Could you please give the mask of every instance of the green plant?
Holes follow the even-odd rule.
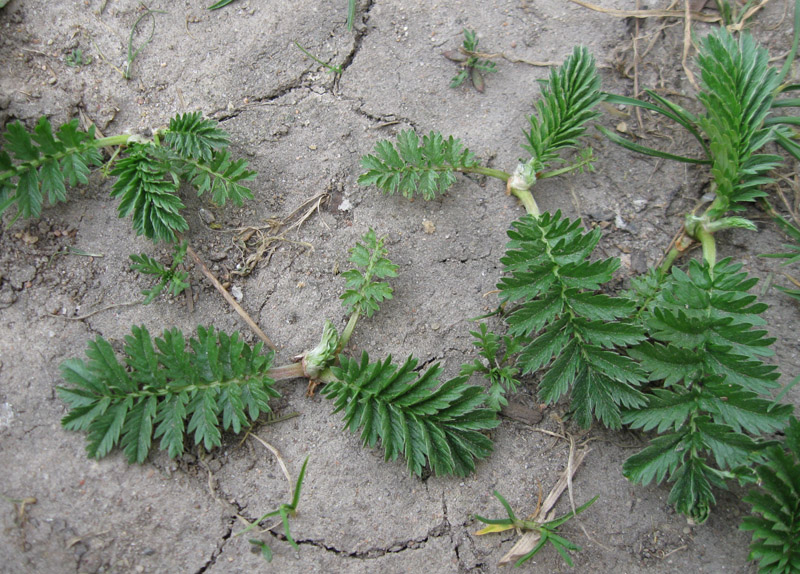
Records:
[[[767,308],[748,292],[757,281],[740,272],[742,266],[727,259],[712,265],[691,260],[688,273],[674,267],[657,302],[653,304],[644,322],[651,338],[628,350],[648,372],[650,381],[662,383],[649,392],[646,405],[626,413],[622,420],[633,428],[659,433],[645,449],[629,458],[623,465],[623,472],[630,480],[644,484],[666,480],[674,482],[668,502],[700,524],[706,519],[715,500],[711,487],[723,487],[729,478],[751,479],[753,463],[763,457],[763,451],[770,443],[750,438],[776,431],[785,425],[792,411],[791,405],[774,405],[768,392],[778,386],[776,368],[762,361],[774,339],[768,338],[760,314]]]
[[[488,330],[486,324],[481,323],[478,331],[469,331],[475,339],[473,343],[482,359],[475,359],[473,363],[462,365],[460,375],[469,376],[479,373],[485,376],[490,383],[486,403],[489,408],[499,411],[503,407],[509,403],[504,395],[516,392],[520,384],[518,378],[519,370],[515,365],[514,357],[521,349],[520,340],[506,335],[502,337]]]
[[[334,66],[324,62],[315,56],[310,53],[309,51],[296,41],[294,43],[298,49],[299,49],[308,57],[317,63],[321,65],[336,76],[340,76],[343,72],[341,65],[336,65]]]
[[[350,261],[355,267],[342,273],[342,277],[346,280],[345,292],[341,295],[342,304],[351,316],[339,342],[339,350],[347,344],[360,316],[365,315],[369,318],[378,310],[380,303],[392,298],[392,288],[384,281],[378,280],[397,276],[398,266],[392,263],[387,257],[388,253],[384,245],[384,238],[379,238],[371,228],[362,238],[363,243],[357,243],[355,247],[350,250]]]
[[[474,459],[487,457],[492,451],[490,439],[480,432],[496,427],[499,422],[491,409],[480,408],[485,400],[483,388],[466,384],[467,377],[458,377],[441,384],[438,379],[442,369],[436,365],[419,374],[414,371],[418,361],[411,356],[399,367],[391,363],[391,356],[383,362],[371,363],[365,351],[360,362],[340,356],[341,365],[331,369],[335,379],[326,385],[321,394],[334,401],[335,412],[344,411],[345,427],[354,432],[360,428],[363,443],[373,448],[380,438],[387,460],[394,460],[402,453],[406,458],[409,470],[420,476],[423,468],[429,464],[436,475],[447,474],[466,476],[474,470]]]
[[[549,542],[562,557],[569,566],[574,566],[568,552],[577,552],[581,550],[579,546],[559,535],[558,528],[567,521],[581,513],[594,503],[598,497],[596,496],[567,514],[549,521],[541,522],[534,520],[522,520],[517,518],[508,502],[495,490],[494,495],[502,504],[508,515],[507,519],[488,519],[475,514],[475,518],[488,526],[477,532],[476,535],[482,535],[515,529],[522,532],[531,531],[538,533],[540,537],[538,542],[531,551],[524,555],[514,564],[517,568],[534,556]]]
[[[756,469],[759,488],[752,490],[743,500],[752,506],[751,515],[743,519],[740,529],[753,532],[749,559],[759,561],[759,574],[792,574],[800,572],[800,423],[793,417],[786,431],[784,444],[771,446],[765,452],[765,462]]]
[[[319,377],[328,382],[321,394],[334,402],[334,413],[343,411],[345,426],[355,433],[360,428],[363,443],[373,448],[380,439],[387,460],[395,460],[401,453],[405,456],[409,470],[418,476],[428,463],[435,474],[468,475],[474,468],[474,459],[487,457],[491,452],[491,442],[481,431],[493,428],[498,424],[495,412],[481,407],[486,398],[480,387],[465,384],[467,377],[457,377],[440,384],[438,378],[442,371],[437,364],[420,374],[413,371],[418,361],[411,356],[399,367],[393,364],[390,358],[371,364],[365,351],[358,362],[338,354],[339,366],[332,366]],[[313,365],[333,365],[333,359],[348,342],[360,315],[370,317],[381,302],[392,297],[391,287],[380,279],[395,276],[397,267],[388,260],[383,242],[371,229],[352,250],[350,260],[356,267],[341,274],[347,282],[345,292],[341,297],[344,307],[351,315],[337,346],[331,342],[322,346],[335,349],[325,360],[314,359]]]
[[[635,408],[644,405],[646,399],[638,389],[646,376],[640,367],[620,350],[645,338],[641,326],[631,319],[635,311],[633,303],[625,297],[613,297],[599,291],[610,280],[620,261],[615,258],[592,262],[590,257],[600,238],[599,228],[585,233],[579,220],[570,221],[558,212],[553,215],[545,212],[538,217],[527,216],[513,223],[505,257],[501,259],[506,275],[498,285],[501,301],[517,304],[506,316],[509,336],[517,339],[521,349],[517,362],[523,374],[537,372],[547,366],[547,371],[539,383],[539,397],[547,404],[555,403],[564,395],[570,394],[572,412],[579,424],[587,428],[595,417],[610,428],[619,428],[621,424],[620,407]]]
[[[45,199],[51,204],[67,200],[66,187],[88,183],[90,168],[103,164],[100,149],[123,146],[110,172],[116,178],[110,196],[121,199],[118,211],[121,218],[132,214],[134,231],[155,241],[174,241],[177,234],[187,230],[189,225],[180,213],[184,206],[177,193],[181,182],[190,183],[200,195],[208,192],[215,203],[222,205],[229,199],[238,205],[253,195],[243,184],[255,177],[244,159],[233,160],[228,150],[229,136],[212,120],[204,118],[200,112],[174,116],[165,130],[155,132],[152,141],[135,135],[120,135],[96,139],[94,125],[86,131],[79,130],[77,119],[62,125],[55,132],[47,118],[41,117],[31,134],[18,122],[10,123],[4,136],[6,143],[5,149],[0,148],[0,214],[15,204],[18,217],[35,218],[40,216]]]
[[[67,66],[72,67],[78,67],[87,66],[92,63],[93,58],[90,56],[84,54],[80,48],[76,48],[69,54],[65,58],[65,62]]]
[[[528,143],[522,147],[532,154],[528,160],[519,164],[513,173],[480,166],[472,153],[464,147],[459,139],[433,132],[421,139],[412,131],[403,131],[398,135],[396,145],[385,139],[377,143],[373,154],[362,157],[361,164],[366,171],[357,179],[361,185],[374,185],[387,194],[401,193],[409,199],[419,194],[425,199],[431,199],[447,191],[456,181],[455,173],[478,174],[497,178],[507,183],[507,191],[518,198],[530,213],[536,216],[540,213],[530,189],[537,180],[552,177],[589,166],[593,159],[590,152],[584,152],[576,163],[557,169],[551,169],[555,163],[561,163],[560,153],[578,147],[578,138],[585,133],[586,124],[599,116],[593,109],[603,98],[593,58],[585,47],[576,47],[561,67],[551,70],[548,80],[542,81],[542,96],[536,105],[538,116],[533,114],[529,117],[530,131],[526,133]]]
[[[713,31],[702,41],[697,60],[702,82],[698,99],[705,110],[699,117],[650,91],[653,104],[618,96],[607,96],[608,102],[639,106],[675,120],[696,138],[705,157],[697,159],[663,153],[632,142],[601,128],[608,138],[626,148],[652,156],[710,166],[714,198],[701,215],[691,213],[686,216],[683,236],[668,254],[662,267],[635,283],[634,296],[641,306],[638,314],[650,340],[631,347],[628,352],[648,373],[652,386],[645,406],[629,410],[622,419],[632,427],[659,433],[644,450],[626,460],[622,472],[634,482],[673,481],[669,502],[697,522],[705,521],[714,502],[713,487],[724,487],[728,479],[752,480],[754,464],[760,460],[770,443],[757,438],[782,428],[792,411],[790,405],[774,405],[769,392],[778,386],[776,368],[762,361],[774,339],[768,338],[760,316],[767,308],[747,292],[757,283],[730,260],[717,261],[715,233],[727,228],[757,229],[751,221],[739,215],[749,203],[765,196],[764,185],[772,181],[768,173],[783,162],[780,156],[761,152],[772,141],[795,153],[786,119],[772,117],[783,74],[769,65],[768,54],[747,33],[736,38],[723,28]],[[670,266],[695,239],[702,245],[703,262],[690,261],[687,273]]]
[[[474,469],[475,461],[492,453],[491,440],[482,433],[498,425],[495,411],[482,406],[487,398],[481,387],[466,384],[467,377],[457,377],[440,384],[438,365],[416,374],[417,360],[410,356],[399,368],[388,359],[371,363],[365,352],[357,362],[342,354],[361,315],[371,316],[381,302],[392,297],[391,287],[379,279],[395,276],[397,267],[387,259],[383,241],[370,229],[350,252],[354,268],[342,274],[348,284],[341,300],[351,316],[340,338],[331,321],[325,321],[320,345],[298,357],[298,362],[273,368],[273,354],[261,355],[262,344],[251,349],[238,338],[199,327],[197,339],[190,339],[188,351],[183,335],[174,328],[153,341],[145,328],[136,327],[126,339],[123,364],[118,361],[109,342],[99,336],[87,349],[88,364],[76,358],[63,362],[62,375],[73,387],[59,387],[58,393],[71,409],[61,422],[67,429],[89,431],[88,455],[100,459],[119,443],[131,462],[142,462],[148,454],[153,437],[161,439],[161,447],[174,457],[184,453],[184,434],[194,432],[195,443],[209,449],[220,445],[220,428],[238,433],[256,420],[261,412],[270,413],[269,399],[278,396],[274,382],[300,377],[327,383],[321,394],[334,402],[335,411],[344,413],[345,429],[360,430],[364,444],[374,448],[379,438],[389,461],[405,455],[409,470],[419,476],[428,464],[436,474],[466,475]]]
[[[751,490],[743,500],[752,506],[751,514],[742,520],[741,529],[753,532],[753,540],[750,545],[750,560],[759,560],[758,568],[759,574],[791,574],[800,572],[800,424],[793,416],[786,430],[785,444],[771,446],[764,452],[765,460],[756,470],[759,488]]]
[[[787,259],[782,265],[791,265],[800,261],[800,229],[778,214],[773,212],[773,220],[778,226],[794,243],[782,245],[786,252],[771,254],[763,254],[762,257]],[[800,289],[788,289],[783,287],[777,286],[777,288],[794,298],[800,300]],[[787,275],[794,285],[800,287],[800,282],[793,277]]]
[[[773,341],[762,328],[765,308],[749,291],[757,283],[730,260],[717,261],[714,234],[723,229],[756,227],[739,214],[750,203],[766,194],[763,188],[781,157],[761,151],[771,141],[796,154],[791,118],[771,116],[773,110],[792,104],[795,100],[774,100],[787,67],[780,72],[769,66],[767,53],[746,34],[737,40],[722,28],[704,38],[698,58],[703,88],[699,98],[707,113],[697,117],[652,92],[653,104],[602,93],[589,54],[579,47],[547,80],[529,122],[526,150],[532,155],[511,174],[480,168],[472,155],[457,141],[432,133],[421,145],[407,132],[400,133],[396,146],[382,140],[361,163],[367,170],[358,181],[378,186],[384,192],[431,198],[449,188],[458,172],[490,175],[507,181],[507,190],[521,200],[529,215],[513,222],[498,288],[509,336],[521,350],[509,366],[525,374],[542,372],[538,395],[547,405],[569,396],[571,416],[584,427],[596,419],[615,429],[624,424],[657,434],[648,447],[625,462],[623,473],[634,482],[673,481],[669,502],[699,523],[706,519],[714,502],[713,487],[724,487],[729,479],[748,482],[770,442],[761,437],[783,428],[793,407],[778,404],[770,394],[778,385],[776,368],[764,362]],[[617,259],[592,260],[600,235],[599,229],[586,232],[579,221],[540,211],[529,189],[537,180],[576,168],[551,169],[564,149],[574,148],[587,123],[597,116],[592,107],[601,100],[644,107],[679,122],[695,136],[706,157],[698,159],[675,156],[640,146],[604,130],[610,138],[628,149],[711,167],[715,197],[704,213],[686,216],[685,234],[660,267],[635,280],[633,290],[614,297],[603,292],[620,263]],[[686,273],[672,265],[694,239],[703,246],[703,262],[690,262]],[[482,370],[496,387],[491,367]]]
[[[150,451],[153,439],[160,439],[160,448],[174,458],[184,453],[185,434],[194,432],[194,442],[209,450],[221,444],[221,429],[239,432],[263,413],[270,412],[269,399],[279,396],[269,375],[273,354],[261,355],[262,343],[252,348],[240,339],[238,333],[229,336],[210,327],[198,327],[197,337],[187,340],[178,329],[167,330],[153,340],[145,327],[133,327],[131,335],[125,337],[123,363],[118,360],[110,343],[100,336],[88,345],[87,362],[79,359],[67,359],[61,366],[62,376],[72,387],[59,386],[57,392],[71,410],[61,421],[65,429],[88,432],[87,454],[94,458],[102,458],[119,444],[129,462],[143,462]]]
[[[140,53],[147,45],[151,41],[155,31],[155,14],[166,14],[166,11],[146,9],[135,22],[131,29],[128,41],[127,57],[121,73],[125,80],[131,79],[131,71],[133,63]],[[152,26],[150,34],[138,48],[134,49],[133,44],[135,32],[142,20],[149,16],[152,18]]]
[[[132,262],[131,269],[147,275],[153,275],[159,277],[159,282],[154,287],[141,291],[145,298],[141,304],[149,304],[165,289],[175,298],[189,287],[188,272],[176,269],[184,260],[188,245],[185,241],[176,245],[171,266],[167,268],[157,260],[143,253],[138,255],[129,255]]]
[[[697,97],[704,109],[704,113],[696,116],[677,104],[650,91],[646,91],[654,103],[613,95],[607,95],[607,102],[641,107],[671,119],[687,130],[698,141],[703,157],[695,158],[670,154],[637,144],[602,127],[598,128],[612,141],[630,150],[655,157],[709,166],[713,180],[714,198],[701,215],[691,213],[686,216],[685,235],[667,257],[663,268],[668,269],[674,259],[695,239],[702,244],[705,260],[713,263],[716,257],[714,233],[731,228],[756,229],[755,225],[744,217],[729,214],[741,212],[753,201],[766,196],[763,186],[773,180],[767,174],[782,163],[781,156],[761,152],[767,145],[774,142],[782,146],[796,158],[800,160],[800,149],[789,126],[795,119],[771,115],[776,109],[796,104],[796,100],[779,100],[776,95],[797,87],[780,85],[788,70],[786,66],[780,71],[770,66],[768,53],[747,32],[736,38],[723,27],[708,35],[702,42],[697,59],[701,80],[701,90]],[[791,52],[796,51],[797,33],[800,26],[796,26],[795,44]],[[800,17],[800,9],[794,17]]]
[[[289,516],[295,516],[297,512],[303,481],[305,477],[307,465],[310,457],[307,456],[303,463],[294,488],[291,502],[281,504],[278,509],[267,513],[263,515],[243,530],[234,535],[239,536],[251,530],[268,518],[275,516],[280,516],[284,529],[284,533],[287,540],[294,548],[300,549],[290,532],[289,523]],[[263,557],[270,563],[273,556],[271,550],[265,542],[252,538],[249,542],[259,548]]]
[[[356,12],[356,0],[348,0],[347,21],[347,26],[348,30],[352,30]]]
[[[544,172],[562,161],[560,153],[578,146],[578,138],[585,132],[586,124],[599,115],[592,110],[603,98],[593,59],[586,49],[578,46],[559,68],[552,70],[547,81],[542,83],[542,95],[535,105],[537,113],[530,116],[525,148],[532,157],[519,165],[513,174],[481,167],[458,140],[433,133],[423,139],[421,147],[414,132],[400,132],[396,146],[386,140],[377,143],[374,154],[361,159],[367,171],[358,180],[363,185],[373,184],[388,194],[399,191],[408,197],[421,194],[426,200],[446,191],[455,181],[455,172],[487,174],[507,182],[507,190],[520,199],[530,215],[514,223],[509,250],[502,261],[510,276],[499,284],[502,302],[522,302],[509,315],[509,336],[522,351],[511,368],[527,374],[553,363],[540,385],[540,397],[550,404],[572,389],[573,407],[581,424],[589,425],[595,413],[608,426],[620,427],[620,406],[643,405],[644,398],[636,388],[645,376],[629,358],[614,349],[643,339],[642,330],[626,318],[634,313],[633,303],[596,292],[608,281],[619,263],[613,260],[591,263],[587,260],[600,238],[599,230],[584,234],[578,221],[570,222],[559,215],[541,214],[530,190],[535,181],[589,165],[592,154],[584,154],[575,165]],[[497,380],[492,380],[493,406],[499,404]],[[491,376],[495,366],[483,370]]]
[[[456,51],[446,51],[443,55],[450,60],[459,63],[460,67],[458,74],[451,79],[450,86],[452,88],[458,87],[469,77],[476,90],[482,93],[485,89],[485,81],[482,73],[493,73],[497,71],[495,63],[487,59],[480,57],[485,55],[478,52],[478,40],[476,32],[472,29],[463,29],[464,36],[463,45]]]

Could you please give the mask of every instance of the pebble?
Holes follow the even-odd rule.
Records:
[[[213,213],[206,209],[200,207],[199,211],[199,215],[202,221],[208,225],[209,225],[215,222],[215,217]]]

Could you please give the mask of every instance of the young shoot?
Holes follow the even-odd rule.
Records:
[[[296,516],[300,498],[303,481],[305,477],[308,462],[310,457],[308,455],[303,463],[294,488],[291,502],[281,504],[276,510],[268,512],[253,522],[243,530],[234,535],[239,536],[248,532],[255,528],[262,522],[268,518],[275,516],[280,516],[284,529],[284,534],[287,540],[295,549],[300,549],[290,532],[289,519],[290,516]],[[268,545],[262,541],[251,539],[249,542],[259,548],[264,558],[269,562],[271,561],[272,553]]]
[[[157,260],[143,253],[138,255],[129,255],[132,262],[131,269],[147,275],[153,275],[159,278],[159,282],[152,288],[143,290],[142,293],[145,297],[141,304],[148,305],[164,290],[176,297],[189,288],[189,273],[177,269],[182,264],[186,254],[188,243],[182,242],[175,246],[172,263],[168,269]]]
[[[784,162],[780,156],[762,151],[773,142],[783,146],[794,158],[800,158],[800,150],[789,127],[796,119],[773,116],[774,110],[788,105],[796,105],[796,100],[777,99],[778,95],[793,86],[780,86],[787,69],[781,71],[769,65],[769,54],[748,32],[735,37],[724,27],[719,27],[703,39],[697,57],[701,88],[697,97],[703,107],[703,113],[696,116],[677,104],[651,91],[646,90],[653,103],[615,95],[606,96],[609,103],[638,106],[669,118],[684,128],[698,141],[701,158],[670,154],[635,143],[604,128],[598,127],[611,141],[633,151],[659,158],[709,166],[712,178],[713,200],[699,213],[687,213],[683,235],[667,256],[661,270],[663,275],[675,259],[696,240],[702,245],[704,260],[712,267],[716,262],[715,233],[730,228],[757,229],[754,223],[736,214],[744,210],[748,204],[766,196],[764,186],[772,181],[768,174]],[[797,35],[791,57],[796,49]]]
[[[326,68],[328,72],[333,73],[336,77],[341,76],[343,70],[340,65],[332,65],[321,60],[309,52],[309,51],[296,41],[294,43],[296,47],[302,51],[305,55],[317,63]]]
[[[470,376],[476,373],[484,375],[490,381],[490,387],[488,391],[487,406],[492,409],[498,411],[509,403],[505,396],[515,392],[521,383],[517,378],[520,371],[515,365],[514,357],[521,349],[521,339],[507,336],[500,336],[488,331],[487,325],[481,322],[479,330],[469,332],[475,339],[472,344],[479,349],[479,354],[483,359],[476,359],[470,364],[464,364],[461,368],[461,375]]]
[[[384,246],[385,238],[378,238],[371,228],[362,238],[363,243],[357,243],[355,247],[350,250],[350,262],[356,267],[341,274],[346,281],[346,290],[341,296],[343,306],[350,314],[350,318],[340,339],[338,348],[342,349],[347,345],[360,316],[371,317],[382,302],[392,298],[392,289],[386,282],[379,279],[396,277],[398,266],[394,264],[386,257],[388,253]]]
[[[450,87],[455,88],[461,85],[469,78],[477,91],[481,93],[485,92],[485,82],[483,73],[493,73],[497,71],[495,63],[485,58],[488,56],[478,52],[478,40],[476,32],[470,29],[463,29],[464,37],[463,45],[457,51],[449,50],[442,53],[446,58],[460,65],[460,71],[451,79]]]
[[[387,194],[401,193],[410,199],[419,194],[425,199],[432,199],[446,192],[456,182],[456,173],[477,174],[496,178],[506,182],[506,191],[520,200],[529,214],[537,217],[541,214],[530,190],[537,180],[555,176],[571,171],[590,167],[593,160],[591,153],[582,153],[576,163],[555,169],[554,164],[564,162],[560,153],[578,147],[578,138],[584,134],[587,124],[599,115],[593,109],[603,98],[593,57],[585,47],[577,47],[560,67],[552,70],[548,79],[542,82],[541,96],[535,105],[536,113],[529,117],[529,130],[525,132],[527,143],[521,146],[532,155],[529,159],[520,163],[512,173],[481,166],[471,152],[458,139],[433,132],[421,139],[412,131],[403,131],[398,135],[396,145],[386,139],[377,143],[373,154],[362,157],[362,165],[366,171],[358,178],[361,185],[374,185]]]
[[[597,500],[598,496],[596,496],[567,514],[546,522],[541,522],[534,520],[523,520],[516,517],[510,505],[498,492],[494,490],[493,495],[500,501],[507,513],[508,518],[502,519],[488,519],[476,514],[474,518],[487,525],[487,526],[474,534],[483,535],[502,532],[509,530],[515,530],[523,532],[536,532],[539,536],[539,540],[531,550],[514,563],[517,568],[533,557],[549,543],[561,556],[568,566],[575,566],[568,552],[579,552],[582,548],[559,534],[559,527],[588,508]]]

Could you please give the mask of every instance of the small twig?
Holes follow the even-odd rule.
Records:
[[[17,512],[17,518],[16,516],[17,526],[23,527],[26,521],[26,506],[36,504],[38,500],[34,497],[27,497],[20,499],[14,499],[1,494],[0,493],[0,498],[13,504]]]
[[[103,61],[105,63],[121,75],[125,80],[125,73],[118,67],[111,63],[97,44],[90,36],[90,40],[95,49]]]
[[[84,315],[73,317],[53,313],[49,313],[45,316],[62,318],[62,319],[74,321],[80,321],[91,317],[96,314],[115,308],[138,305],[142,303],[142,300],[136,300],[122,303],[112,304],[106,306],[92,311]]]
[[[694,75],[687,62],[692,45],[691,32],[692,13],[690,9],[690,0],[685,0],[685,5],[684,15],[685,19],[684,28],[684,36],[682,60],[681,63],[688,80],[697,91],[701,91],[696,81]]]
[[[248,325],[270,349],[277,350],[277,348],[269,338],[258,326],[249,315],[236,301],[211,272],[190,245],[187,249],[187,253],[195,262],[206,277],[221,294],[225,299]]]
[[[284,475],[289,483],[290,497],[291,498],[293,494],[292,487],[293,482],[283,459],[279,451],[274,447],[253,433],[248,432],[248,436],[258,441],[275,456]]]
[[[636,19],[634,33],[632,42],[634,75],[633,80],[634,84],[633,88],[634,92],[634,98],[639,98],[640,94],[639,89],[639,69],[640,57],[638,51],[638,44],[640,29],[640,24],[638,19]],[[643,124],[641,112],[641,108],[636,105],[635,110],[638,128],[643,131]],[[636,0],[636,9],[638,10],[640,6],[640,0]]]
[[[688,547],[687,545],[683,545],[681,546],[676,548],[670,551],[660,558],[663,560],[672,554],[679,551],[687,549]]]
[[[646,18],[686,18],[686,11],[674,10],[627,10],[608,9],[580,0],[569,0],[572,2],[588,9],[621,18],[635,18],[639,19]],[[713,23],[721,21],[721,17],[705,14],[701,12],[690,11],[690,15],[694,20],[709,23]]]
[[[757,5],[752,7],[748,10],[740,17],[739,22],[729,27],[730,30],[738,32],[742,31],[746,25],[747,21],[758,11],[762,9],[770,0],[763,0]]]

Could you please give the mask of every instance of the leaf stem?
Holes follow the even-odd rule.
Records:
[[[39,158],[27,161],[17,166],[7,170],[0,172],[0,181],[12,178],[22,171],[26,171],[32,169],[37,169],[46,162],[54,161],[58,161],[65,157],[72,155],[91,148],[99,148],[112,147],[126,145],[130,139],[135,136],[129,134],[124,134],[120,135],[112,136],[91,140],[86,140],[77,146],[64,149],[64,151],[51,154],[42,154]]]
[[[298,362],[271,368],[266,375],[275,381],[287,380],[297,378],[306,378],[303,368],[302,362]]]
[[[709,231],[703,225],[699,225],[695,232],[696,239],[700,241],[702,247],[703,257],[704,261],[708,264],[710,269],[713,269],[716,261],[716,246],[713,234]]]
[[[352,313],[344,330],[341,335],[338,346],[337,350],[337,354],[347,345],[360,316],[360,311],[357,309]]]
[[[683,252],[677,247],[673,247],[666,255],[663,261],[658,269],[659,276],[662,278],[666,276],[675,260]]]
[[[518,198],[525,208],[527,213],[537,219],[538,219],[541,213],[530,190],[521,190],[512,188],[508,190],[510,194]]]
[[[582,159],[578,162],[565,167],[537,174],[537,180],[546,179],[562,175],[579,169],[586,165],[590,164],[595,160],[590,154],[588,157]]]
[[[474,173],[496,178],[501,180],[507,182],[510,177],[510,174],[501,170],[480,166],[474,166],[470,167],[457,167],[456,170],[462,173]]]

